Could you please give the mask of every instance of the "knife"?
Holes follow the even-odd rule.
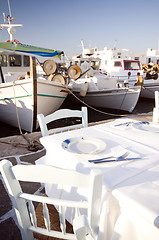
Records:
[[[111,158],[113,158],[113,156],[110,156],[106,157],[97,159],[87,160],[90,162],[99,161]]]
[[[109,162],[117,162],[122,161],[133,160],[142,159],[139,157],[135,157],[137,158],[121,158],[106,160],[101,160],[91,161],[95,164]]]
[[[117,124],[113,126],[124,126],[122,125],[130,126],[128,125],[135,123],[132,121],[128,121],[128,122]]]

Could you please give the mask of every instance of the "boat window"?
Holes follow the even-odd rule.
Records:
[[[21,66],[21,55],[9,55],[9,65],[12,66],[16,67]]]
[[[29,67],[30,65],[30,60],[29,56],[24,55],[23,59],[24,61],[24,65],[25,67]]]
[[[122,62],[120,61],[115,61],[114,64],[115,67],[122,67]]]
[[[150,63],[151,62],[151,58],[148,58],[148,63]]]
[[[140,68],[140,62],[138,61],[124,61],[124,66],[125,70],[139,70]]]
[[[0,66],[5,67],[7,66],[7,56],[5,55],[0,55]]]

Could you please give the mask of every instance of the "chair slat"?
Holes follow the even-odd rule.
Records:
[[[55,112],[46,116],[45,116],[42,114],[38,114],[38,116],[37,116],[41,131],[42,135],[43,136],[47,136],[51,134],[57,133],[58,132],[62,132],[68,130],[75,129],[83,127],[88,127],[88,118],[87,107],[82,107],[82,109],[81,110],[77,110],[63,109],[58,110]],[[71,118],[69,117],[74,118],[81,118],[81,124],[75,124],[70,126],[60,127],[62,128],[57,128],[49,130],[47,125],[51,122],[55,121],[56,120],[67,118]]]
[[[44,197],[46,196],[39,196],[31,194],[25,193],[21,193],[19,196],[19,197],[24,199],[33,201],[38,202],[50,204],[52,205],[65,206],[77,208],[77,207],[81,208],[86,209],[90,206],[89,205],[87,201],[75,201],[59,199]]]
[[[13,167],[13,172],[16,178],[21,181],[35,182],[50,183],[54,182],[55,184],[59,184],[71,186],[75,186],[83,188],[89,188],[90,186],[89,176],[86,174],[84,174],[70,170],[65,170],[62,174],[60,168],[52,167],[54,166],[38,165],[26,165],[28,166],[22,165],[17,165]],[[74,179],[72,183],[70,180],[70,176]],[[47,173],[47,179],[46,176],[46,171]],[[54,171],[54,175],[53,173]],[[79,180],[80,178],[80,182]]]
[[[36,229],[34,226],[30,226],[28,229],[36,233],[42,234],[48,236],[58,238],[72,240],[77,240],[76,236],[74,234],[68,233],[67,232],[64,236],[62,232],[55,231],[53,230],[49,231],[46,229],[38,227]],[[30,240],[32,239],[27,239]],[[85,239],[80,239],[83,240]]]
[[[31,221],[34,227],[37,227],[37,220],[34,206],[32,202],[33,201],[28,201],[29,207],[29,211],[31,219]]]
[[[46,204],[47,203],[43,203],[43,212],[45,225],[47,230],[50,231],[51,229],[50,227],[51,223],[50,225],[50,220],[48,208]]]
[[[59,212],[60,226],[61,229],[63,234],[67,233],[66,232],[66,227],[65,216],[65,212],[63,206],[59,206]]]

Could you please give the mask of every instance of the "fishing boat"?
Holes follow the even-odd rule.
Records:
[[[15,34],[15,27],[23,26],[20,24],[12,24],[13,19],[10,12],[10,16],[7,16],[7,23],[4,15],[4,24],[0,25],[3,28],[7,27],[11,39],[6,42],[0,42],[0,113],[0,121],[2,121],[13,126],[18,127],[28,132],[31,132],[38,128],[37,118],[37,114],[42,113],[47,115],[57,110],[62,105],[68,94],[68,87],[64,78],[58,71],[56,62],[49,59],[43,63],[43,70],[40,65],[38,66],[41,70],[37,75],[37,68],[35,56],[46,57],[56,57],[60,58],[62,51],[58,51],[49,49],[41,48],[23,44],[18,41],[13,39],[13,35]],[[45,72],[45,76],[44,75],[40,74]],[[31,59],[31,65],[29,60],[29,59]]]
[[[113,109],[120,110],[128,112],[132,112],[134,109],[138,101],[140,94],[141,90],[141,86],[123,86],[119,83],[118,82],[117,78],[113,77],[108,77],[107,75],[103,74],[97,74],[92,77],[84,77],[72,82],[72,90],[76,97],[80,98],[80,100],[91,106],[100,108]],[[75,96],[74,99],[76,99]]]
[[[120,83],[126,82],[132,86],[133,85],[138,82],[139,77],[143,77],[143,73],[142,66],[141,62],[136,57],[132,58],[132,53],[130,53],[124,49],[120,51],[115,47],[109,49],[105,46],[103,50],[99,50],[96,48],[85,48],[84,45],[83,41],[81,41],[82,47],[82,53],[83,54],[72,57],[72,61],[80,66],[85,62],[89,63],[91,67],[95,70],[94,73],[100,72],[105,74],[110,77],[114,77],[117,78]]]
[[[113,50],[107,52],[105,48],[104,51],[99,51],[95,48],[89,49],[85,49],[82,41],[83,51],[81,55],[73,57],[72,61],[79,65],[83,73],[87,68],[88,70],[85,76],[72,83],[72,89],[73,93],[77,96],[83,101],[92,106],[97,107],[121,110],[131,112],[133,111],[138,101],[140,95],[142,82],[142,77],[143,72],[141,69],[141,65],[139,61],[126,60],[113,58]]]

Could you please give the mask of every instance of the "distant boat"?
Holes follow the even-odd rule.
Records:
[[[75,95],[79,97],[85,102],[91,106],[104,108],[115,109],[131,112],[133,111],[138,101],[140,95],[142,82],[142,77],[143,72],[141,69],[141,65],[139,61],[126,60],[120,59],[112,59],[112,51],[108,52],[104,51],[99,51],[95,48],[89,49],[85,49],[82,41],[83,53],[80,55],[72,58],[72,62],[80,66],[83,73],[87,69],[91,69],[86,73],[86,77],[83,77],[72,83],[72,90]]]
[[[97,74],[92,77],[79,78],[78,80],[72,83],[72,90],[74,94],[78,97],[84,102],[94,107],[113,109],[121,110],[123,111],[132,112],[134,109],[138,101],[140,94],[141,90],[141,86],[131,86],[133,87],[122,86],[118,83],[116,78],[105,76],[107,75],[101,74]]]
[[[126,50],[122,52],[115,48],[110,48],[109,50],[106,46],[103,50],[99,50],[96,48],[91,48],[89,49],[84,47],[83,41],[81,41],[83,50],[81,54],[72,58],[72,62],[77,64],[80,66],[85,62],[90,63],[91,67],[93,68],[95,73],[100,72],[105,74],[110,77],[114,77],[117,78],[118,82],[122,84],[124,87],[124,82],[132,86],[138,82],[138,80],[142,78],[143,76],[142,64],[141,63],[138,59],[133,59],[128,55],[130,54],[125,54]]]
[[[37,119],[37,114],[42,113],[45,115],[47,115],[57,110],[62,104],[66,98],[68,94],[68,87],[64,78],[62,75],[58,74],[57,65],[56,63],[50,60],[44,62],[43,69],[39,66],[41,72],[45,73],[46,76],[42,76],[41,74],[36,75],[36,62],[34,58],[30,66],[29,56],[57,57],[59,58],[63,52],[54,50],[36,47],[19,43],[17,40],[13,40],[13,36],[15,32],[15,27],[22,26],[19,24],[12,24],[12,20],[15,19],[10,16],[7,16],[8,21],[6,24],[6,19],[4,16],[5,23],[1,25],[2,28],[7,26],[10,37],[9,41],[0,43],[0,113],[0,121],[2,121],[13,126],[18,127],[25,130],[29,132],[36,130],[38,126]],[[25,76],[27,71],[28,76]],[[30,71],[30,67],[33,69]],[[51,77],[50,79],[49,74]]]
[[[145,64],[143,64],[144,74],[144,80],[143,89],[141,93],[141,97],[153,99],[155,99],[155,91],[159,91],[159,75],[158,77],[159,69],[159,51],[153,50],[152,49],[148,49],[146,55],[147,55]]]

